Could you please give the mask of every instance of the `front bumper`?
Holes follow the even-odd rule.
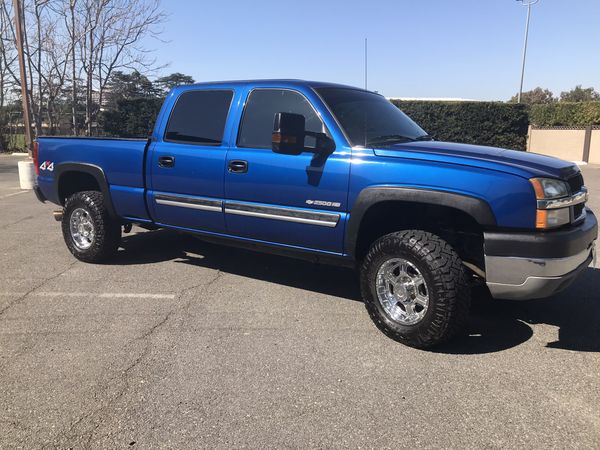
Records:
[[[592,212],[588,208],[585,220],[580,224],[565,230],[527,233],[495,232],[485,233],[485,250],[486,282],[494,298],[521,300],[547,297],[564,289],[592,262],[595,256],[595,242],[598,232],[597,220]]]

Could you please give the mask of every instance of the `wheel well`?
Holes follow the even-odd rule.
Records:
[[[94,176],[88,173],[84,172],[69,171],[62,174],[59,180],[58,189],[59,201],[64,205],[67,198],[77,192],[92,190],[100,191],[100,185]]]
[[[450,207],[420,203],[396,201],[386,201],[371,206],[366,212],[360,225],[355,254],[358,260],[363,259],[372,243],[382,236],[394,232],[406,229],[418,229],[431,232],[446,240],[457,252],[463,261],[471,263],[483,270],[485,266],[483,250],[483,228],[472,216],[458,209]]]

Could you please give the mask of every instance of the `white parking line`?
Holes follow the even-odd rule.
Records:
[[[0,199],[2,199],[10,197],[21,194],[28,192],[31,192],[27,190],[23,190],[23,191],[16,192],[8,194],[1,196],[0,195]]]
[[[176,294],[162,294],[140,293],[104,293],[82,292],[33,292],[27,295],[41,297],[85,297],[108,298],[138,298],[161,299],[174,299]],[[27,292],[0,292],[0,296],[18,296],[25,295]]]

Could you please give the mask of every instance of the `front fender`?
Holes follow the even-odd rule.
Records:
[[[467,195],[422,188],[383,186],[364,188],[358,196],[352,208],[346,229],[345,240],[345,249],[354,258],[356,249],[361,222],[368,209],[379,203],[390,201],[398,201],[443,206],[460,210],[469,215],[483,227],[490,228],[497,226],[496,218],[489,204],[481,199]]]

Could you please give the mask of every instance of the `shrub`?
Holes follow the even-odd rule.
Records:
[[[530,110],[530,120],[533,126],[579,126],[600,125],[600,101],[592,102],[560,102],[552,104],[540,105],[533,105]]]
[[[526,105],[495,102],[449,102],[427,101],[401,101],[393,100],[392,103],[398,107],[414,120],[426,131],[439,140],[492,146],[522,150],[525,150],[529,122],[527,109]]]

